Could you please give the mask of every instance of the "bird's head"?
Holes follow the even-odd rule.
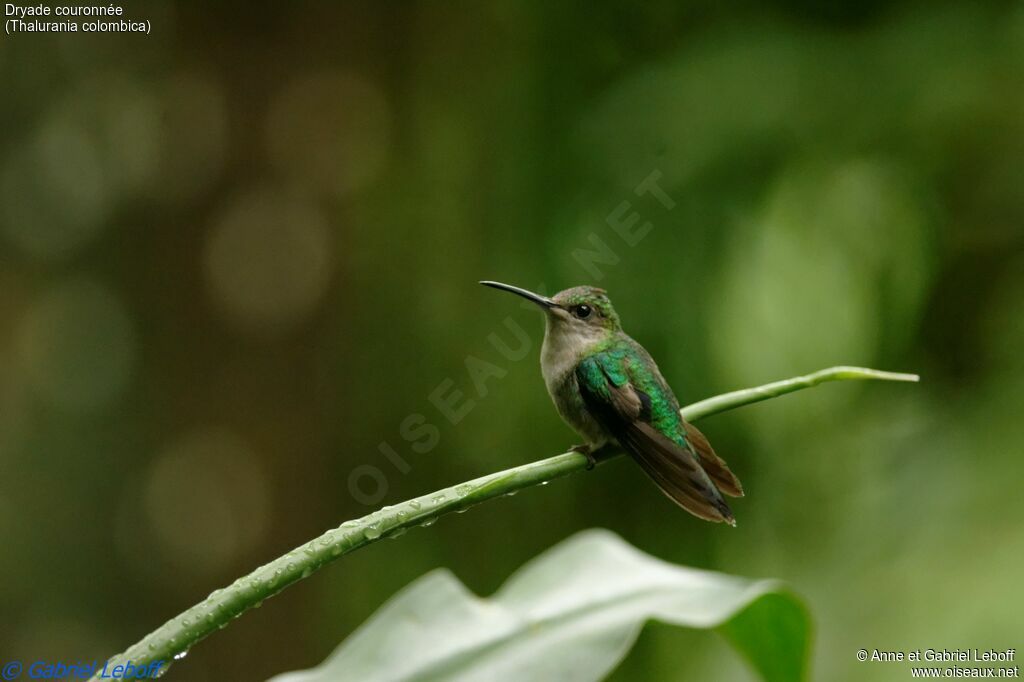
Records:
[[[546,313],[548,333],[560,336],[575,337],[584,342],[602,339],[621,328],[619,318],[604,290],[596,287],[588,286],[579,286],[563,290],[550,298],[512,285],[491,281],[482,281],[481,284],[516,294],[536,304]]]

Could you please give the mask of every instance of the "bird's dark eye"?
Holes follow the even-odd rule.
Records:
[[[590,316],[592,311],[591,307],[585,304],[584,304],[573,307],[573,312],[576,317],[580,319],[584,319]]]

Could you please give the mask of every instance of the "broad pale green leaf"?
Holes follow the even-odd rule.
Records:
[[[688,627],[719,630],[746,658],[766,681],[804,680],[809,640],[809,621],[803,605],[776,581],[747,579],[675,566],[641,552],[610,531],[592,530],[577,534],[526,564],[489,600],[477,597],[446,569],[429,573],[399,592],[317,668],[277,676],[270,682],[409,681],[569,680],[583,682],[602,679],[626,656],[644,623],[651,619]]]

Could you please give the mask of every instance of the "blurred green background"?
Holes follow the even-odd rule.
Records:
[[[1020,647],[1024,552],[1020,404],[1024,376],[1024,8],[1012,2],[703,2],[582,4],[491,2],[471,7],[424,3],[138,4],[125,13],[152,21],[152,35],[17,35],[0,37],[0,641],[7,658],[71,660],[109,656],[240,574],[368,508],[352,495],[352,472],[376,467],[384,504],[554,453],[577,441],[550,405],[538,368],[541,316],[475,281],[489,277],[551,292],[585,282],[608,288],[628,331],[651,351],[683,402],[836,364],[855,364],[922,373],[919,386],[834,384],[706,420],[701,426],[746,485],[735,530],[698,521],[674,507],[626,460],[491,504],[348,557],[203,642],[173,673],[188,680],[255,679],[317,663],[398,588],[432,568],[447,565],[479,593],[488,594],[525,560],[581,528],[603,525],[665,560],[742,575],[781,578],[807,599],[816,624],[813,676],[827,680],[907,679],[906,665],[857,663],[858,648]],[[751,679],[748,670],[718,637],[651,625],[614,679]],[[636,246],[627,245],[606,220],[624,202],[653,227]],[[529,332],[532,350],[523,361],[504,361],[487,340],[493,332],[511,344],[507,316]],[[402,438],[400,425],[412,413],[438,428],[438,447],[421,454]],[[456,426],[427,397],[442,384],[474,405]],[[507,371],[479,396],[464,364],[470,355]],[[596,278],[580,261],[597,239],[616,254]],[[654,171],[675,207],[633,190]],[[409,465],[406,473],[378,449],[384,441]]]

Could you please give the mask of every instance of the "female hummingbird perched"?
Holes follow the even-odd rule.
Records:
[[[740,482],[697,429],[681,418],[679,403],[648,352],[622,330],[620,320],[604,290],[586,285],[567,289],[549,298],[512,285],[482,280],[483,285],[515,293],[539,305],[546,315],[545,335],[541,353],[541,367],[547,389],[562,419],[585,439],[585,445],[575,447],[593,461],[601,448],[618,446],[628,452],[669,498],[691,513],[703,519],[735,525],[735,520],[721,493],[735,497],[744,495]]]

